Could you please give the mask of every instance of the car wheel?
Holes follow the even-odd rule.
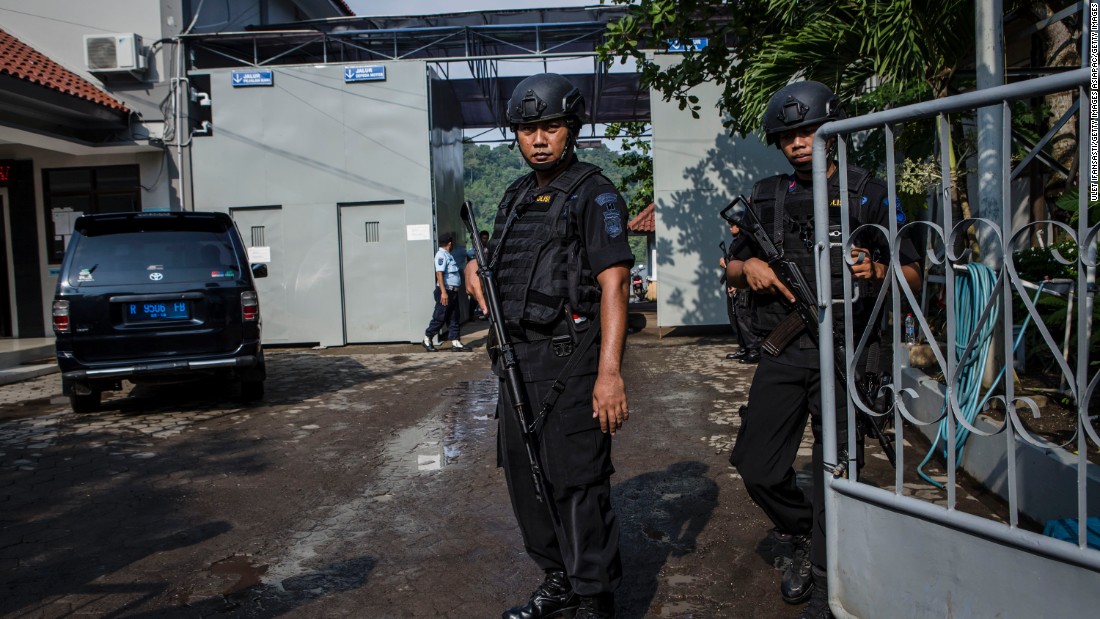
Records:
[[[99,409],[101,402],[101,392],[94,389],[91,393],[83,395],[77,394],[73,394],[69,396],[70,400],[70,404],[73,411],[78,414],[85,414],[95,412]]]
[[[239,384],[240,388],[240,400],[246,402],[254,402],[263,398],[264,394],[264,384],[263,380],[241,380]]]

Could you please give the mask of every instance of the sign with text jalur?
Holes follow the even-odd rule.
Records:
[[[271,70],[254,70],[252,71],[232,71],[231,80],[233,87],[239,87],[266,86],[273,86],[273,74]]]
[[[363,82],[370,81],[384,81],[386,78],[385,66],[377,65],[366,65],[364,66],[348,66],[344,67],[344,79],[345,83]]]

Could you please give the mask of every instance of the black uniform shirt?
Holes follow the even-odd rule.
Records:
[[[624,200],[612,183],[601,175],[596,175],[583,182],[577,191],[575,201],[571,195],[566,204],[585,246],[590,266],[594,277],[613,265],[622,264],[629,269],[634,263],[634,257],[627,240],[627,212]]]

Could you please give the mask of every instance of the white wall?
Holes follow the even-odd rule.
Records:
[[[654,185],[657,250],[658,326],[666,327],[728,324],[724,289],[720,281],[720,241],[729,241],[728,227],[718,214],[739,193],[748,194],[756,180],[790,169],[779,149],[766,146],[758,138],[732,139],[727,135],[715,106],[721,91],[711,83],[693,89],[701,104],[701,118],[693,119],[688,111],[680,111],[676,102],[666,102],[656,93],[650,98],[653,129]],[[676,60],[677,56],[663,56],[668,63]]]
[[[434,226],[427,69],[423,61],[386,62],[386,81],[345,84],[344,65],[273,67],[273,87],[233,87],[231,70],[210,70],[213,125],[213,135],[193,139],[194,201],[196,210],[227,211],[234,207],[281,205],[287,270],[269,274],[285,283],[286,303],[283,309],[296,327],[291,342],[319,342],[327,346],[344,344],[337,204],[400,200],[405,209],[405,224]],[[404,253],[390,258],[408,265],[409,281],[424,282],[425,290],[410,290],[409,298],[379,298],[378,309],[390,305],[418,318],[406,333],[395,334],[389,341],[418,341],[431,314],[433,237],[407,242]],[[372,271],[388,269],[386,264],[354,265],[365,279]]]

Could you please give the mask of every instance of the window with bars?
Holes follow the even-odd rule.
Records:
[[[265,238],[265,226],[251,226],[251,240],[250,247],[266,247]]]

